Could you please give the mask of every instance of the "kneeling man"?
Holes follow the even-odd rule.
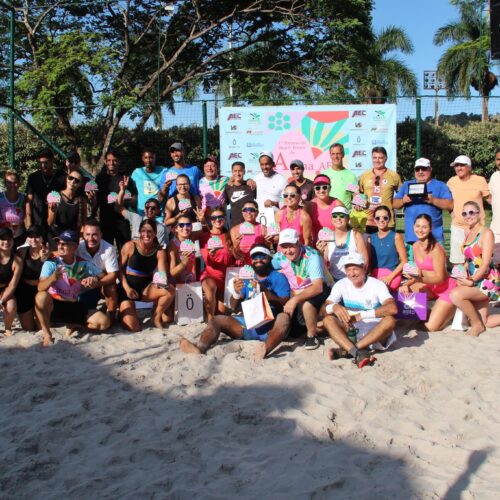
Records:
[[[329,359],[351,358],[360,368],[375,361],[370,351],[371,349],[384,350],[390,346],[396,339],[394,332],[396,321],[394,316],[397,312],[397,307],[395,301],[382,281],[372,277],[367,277],[364,267],[365,262],[361,254],[353,254],[345,258],[345,269],[346,277],[338,281],[333,287],[323,309],[324,315],[324,325],[330,336],[341,349],[330,348],[329,353]]]
[[[180,339],[180,348],[184,353],[205,354],[209,347],[215,343],[222,332],[233,339],[254,340],[260,340],[261,344],[257,348],[256,357],[263,359],[287,337],[290,324],[290,316],[283,312],[283,306],[290,297],[290,288],[287,278],[279,272],[274,270],[271,261],[271,254],[268,248],[260,244],[255,244],[250,251],[250,255],[256,279],[249,282],[238,278],[234,278],[234,293],[231,300],[231,305],[234,310],[242,300],[246,300],[252,297],[257,285],[266,296],[273,313],[275,320],[254,329],[247,329],[243,316],[234,317],[223,315],[217,315],[209,321],[199,340],[196,345],[184,338]]]

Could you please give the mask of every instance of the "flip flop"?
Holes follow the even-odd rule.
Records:
[[[372,366],[376,360],[376,357],[372,355],[371,351],[365,350],[360,350],[362,351],[358,351],[358,355],[354,361],[358,368],[362,368],[366,366]]]

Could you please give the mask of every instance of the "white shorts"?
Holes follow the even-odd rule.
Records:
[[[449,259],[452,264],[463,264],[465,260],[462,250],[462,245],[465,239],[465,230],[457,226],[451,225],[450,228],[451,232],[450,243],[450,255]]]
[[[369,333],[369,331],[381,320],[379,319],[375,320],[370,320],[372,321],[363,320],[355,323],[355,326],[358,330],[357,337],[357,341],[361,340],[365,336]],[[386,350],[391,345],[397,340],[394,331],[390,335],[385,342],[385,345],[379,342],[370,345],[370,349],[374,349],[380,351]]]

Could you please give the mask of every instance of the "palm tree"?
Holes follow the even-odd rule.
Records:
[[[414,72],[410,69],[398,57],[389,54],[396,51],[406,54],[413,54],[413,45],[404,29],[394,26],[389,26],[374,36],[374,40],[369,51],[366,55],[363,82],[359,87],[359,93],[370,103],[378,104],[386,102],[388,97],[393,98],[398,95],[417,95],[417,78]]]
[[[498,82],[497,78],[490,70],[488,65],[487,54],[490,48],[489,30],[488,21],[482,14],[482,1],[479,5],[464,1],[459,3],[460,16],[458,20],[441,27],[437,31],[434,36],[434,44],[440,46],[448,42],[452,42],[452,46],[447,49],[440,59],[438,65],[438,73],[446,82],[448,95],[453,96],[459,94],[469,98],[471,85],[482,97],[482,121],[488,121],[488,99],[491,92]]]

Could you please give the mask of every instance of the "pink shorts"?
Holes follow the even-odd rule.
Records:
[[[451,292],[457,285],[456,280],[448,276],[446,281],[443,282],[443,283],[431,285],[426,285],[426,289],[433,295],[438,299],[440,299],[448,303],[452,304],[450,297]]]
[[[372,270],[371,275],[376,278],[380,279],[392,273],[392,271],[386,268],[376,268]],[[402,279],[401,273],[394,278],[392,280],[389,285],[389,289],[392,291],[396,291],[399,287],[401,283]]]

